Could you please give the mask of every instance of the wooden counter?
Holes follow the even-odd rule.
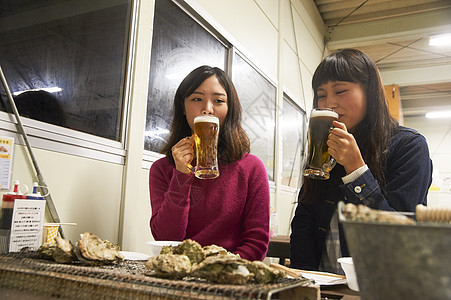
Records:
[[[267,257],[275,257],[279,258],[279,264],[289,266],[290,250],[290,237],[285,235],[278,235],[270,238],[268,249]],[[325,299],[327,298],[331,299],[352,300],[359,300],[360,298],[359,293],[352,290],[347,287],[347,285],[339,284],[341,285],[329,286],[321,286],[320,290],[321,294],[321,299]]]
[[[275,257],[279,258],[279,264],[283,265],[287,265],[286,260],[290,258],[290,236],[280,235],[279,236],[275,236],[270,238],[267,255],[267,257]]]

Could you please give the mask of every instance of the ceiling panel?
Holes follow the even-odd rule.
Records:
[[[365,0],[315,0],[315,3],[323,19],[328,26],[334,26],[338,24],[346,24],[366,22],[370,20],[376,20],[416,14],[428,11],[440,10],[451,7],[451,1],[447,0]]]
[[[442,66],[451,66],[451,46],[446,48],[429,47],[429,36],[437,33],[451,32],[451,0],[314,0],[319,12],[328,28],[328,49],[332,51],[341,48],[351,47],[361,50],[366,53],[374,60],[381,71],[388,70],[403,70],[421,67]],[[451,70],[449,80],[434,82],[434,77],[429,79],[427,84],[414,83],[400,86],[400,93],[405,117],[422,114],[429,110],[433,110],[451,108]],[[349,37],[337,35],[337,31],[343,28],[347,28],[341,32],[351,32],[356,34]],[[336,36],[341,36],[337,41]]]

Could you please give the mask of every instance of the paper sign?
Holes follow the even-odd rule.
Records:
[[[18,252],[24,247],[28,247],[32,250],[37,250],[42,243],[42,236],[45,213],[45,201],[43,200],[15,199],[12,222],[9,252]]]
[[[8,190],[10,187],[11,170],[13,153],[14,147],[14,138],[10,137],[0,137],[0,189],[4,189]]]

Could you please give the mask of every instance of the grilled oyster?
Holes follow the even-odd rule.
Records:
[[[176,246],[163,246],[160,252],[160,254],[174,254],[174,249],[175,251]]]
[[[344,208],[343,214],[346,218],[354,221],[375,222],[379,222],[395,224],[415,224],[414,220],[398,212],[394,212],[372,209],[364,205],[359,204],[357,206],[351,203],[347,203]]]
[[[40,246],[37,251],[40,255],[40,257],[44,259],[53,260],[59,263],[69,263],[73,261],[76,257],[73,251],[73,247],[70,241],[57,236],[55,239],[56,243],[45,243]]]
[[[54,253],[57,246],[55,243],[43,243],[37,250],[37,251],[40,255],[41,258],[49,260],[53,260],[53,253]]]
[[[55,239],[56,243],[56,247],[52,255],[54,260],[59,263],[69,263],[73,261],[76,257],[73,251],[73,247],[70,241],[57,236]]]
[[[78,242],[75,248],[75,253],[77,257],[82,263],[91,264],[109,264],[116,263],[124,259],[120,252],[120,247],[106,240],[102,240],[98,237],[91,233],[87,232],[80,235],[81,238]]]
[[[186,239],[179,245],[173,250],[173,254],[184,255],[186,255],[189,259],[191,263],[191,264],[198,263],[199,263],[204,260],[205,256],[201,245],[197,242],[190,239]]]
[[[146,267],[154,272],[147,275],[154,275],[159,277],[177,279],[183,278],[190,271],[191,267],[191,263],[189,259],[186,255],[166,254],[160,254],[160,255],[152,257],[146,262]]]
[[[205,256],[206,257],[217,255],[226,255],[230,254],[227,250],[224,248],[220,246],[214,245],[208,245],[210,246],[205,246],[202,248]],[[232,255],[234,255],[235,254],[231,254]]]
[[[270,267],[260,261],[254,261],[252,262],[248,262],[246,265],[247,269],[254,275],[254,281],[257,283],[268,283],[275,282],[280,279],[286,276],[285,272]]]
[[[253,274],[250,273],[246,266],[246,260],[240,258],[236,256],[220,255],[218,256],[209,256],[199,264],[193,266],[190,273],[191,276],[205,279],[217,283],[245,284],[253,279]]]
[[[203,258],[215,255],[234,255],[226,250],[226,249],[220,246],[214,245],[210,245],[199,248],[200,244],[194,241],[190,240],[185,240],[180,248],[177,246],[163,246],[159,254],[181,254],[194,253],[195,258],[193,259],[196,261],[200,260],[203,257],[196,252],[204,252]]]

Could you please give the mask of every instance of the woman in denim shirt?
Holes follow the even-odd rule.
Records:
[[[374,209],[393,211],[415,211],[416,204],[426,204],[427,192],[432,180],[432,164],[425,138],[415,130],[401,126],[390,116],[385,97],[384,90],[377,67],[367,55],[355,49],[344,49],[330,55],[322,61],[315,72],[312,81],[314,96],[313,106],[331,108],[339,114],[338,121],[334,121],[334,128],[330,133],[328,142],[329,152],[338,163],[330,173],[330,179],[325,181],[306,178],[299,194],[296,212],[291,224],[291,267],[302,269],[317,270],[343,274],[343,272],[335,259],[349,255],[342,229],[337,219],[337,203],[342,200],[346,203],[363,204]]]

